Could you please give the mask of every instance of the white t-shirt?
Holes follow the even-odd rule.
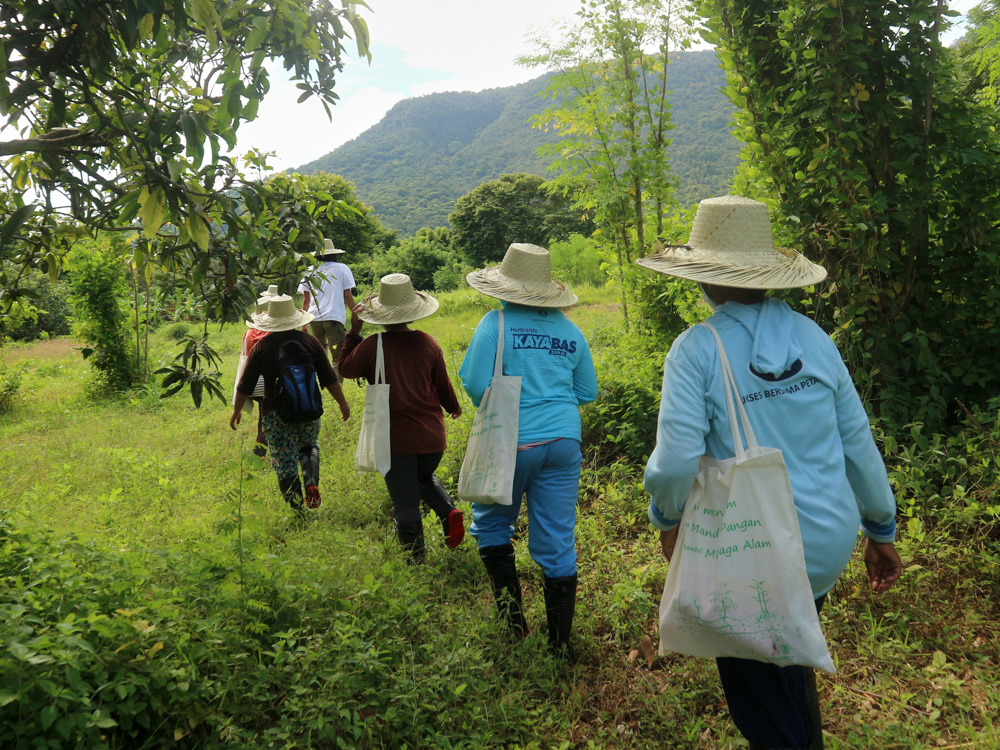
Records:
[[[346,310],[343,291],[352,289],[355,285],[353,274],[345,264],[338,262],[324,262],[309,270],[298,287],[299,292],[310,291],[310,304],[307,312],[313,313],[315,321],[336,321],[346,325]],[[312,288],[308,282],[311,276],[323,274],[324,279],[317,279],[320,283],[319,288]]]

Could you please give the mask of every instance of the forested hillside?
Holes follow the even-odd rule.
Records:
[[[520,85],[477,92],[441,93],[406,100],[396,104],[376,126],[330,153],[297,169],[304,174],[327,172],[339,174],[356,184],[359,199],[371,205],[383,224],[404,234],[412,234],[422,227],[445,226],[456,200],[487,180],[515,172],[544,174],[546,165],[536,154],[537,147],[555,139],[555,134],[532,129],[527,120],[545,107],[546,100],[537,95],[545,85],[546,75]],[[713,51],[679,52],[669,66],[675,128],[670,149],[673,170],[679,179],[678,196],[683,204],[724,192],[738,160],[739,145],[728,129],[730,107],[719,90],[725,80]]]

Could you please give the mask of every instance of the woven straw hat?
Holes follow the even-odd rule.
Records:
[[[325,238],[323,241],[324,245],[321,257],[326,261],[334,260],[334,256],[345,253],[345,250],[336,248],[332,240]]]
[[[826,278],[827,271],[795,250],[774,247],[770,222],[765,204],[742,196],[726,196],[700,201],[687,245],[672,245],[659,252],[636,261],[640,265],[658,272],[711,285],[753,289],[781,289],[811,286]]]
[[[251,318],[255,320],[261,314],[267,311],[268,302],[273,297],[278,296],[278,285],[270,285],[265,291],[261,292],[256,301],[253,313],[251,314]]]
[[[267,311],[267,305],[271,298],[278,296],[278,285],[269,285],[267,289],[260,293],[255,305],[254,315],[258,315]]]
[[[268,332],[280,332],[298,328],[308,323],[314,318],[313,314],[298,309],[290,295],[279,295],[270,298],[266,312],[253,316],[253,320],[246,323],[248,327]]]
[[[358,315],[365,322],[383,325],[406,323],[427,317],[435,312],[439,306],[439,302],[429,294],[414,290],[409,275],[395,273],[381,277],[378,294],[373,292],[363,299]]]
[[[572,293],[567,285],[551,278],[551,263],[548,249],[525,243],[511,243],[500,265],[469,273],[466,278],[470,286],[486,295],[510,302],[536,307],[565,308],[577,303],[579,298]]]

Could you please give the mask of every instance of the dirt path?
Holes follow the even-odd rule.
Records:
[[[22,360],[30,359],[35,360],[55,360],[64,358],[71,355],[80,356],[73,350],[80,345],[74,340],[66,338],[44,341],[40,341],[34,344],[26,346],[6,346],[0,349],[0,357],[5,364],[10,365]]]

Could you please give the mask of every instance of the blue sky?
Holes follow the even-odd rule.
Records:
[[[519,83],[540,75],[542,71],[520,68],[513,63],[518,55],[533,51],[525,38],[529,29],[550,29],[561,20],[571,20],[581,0],[506,0],[497,3],[474,0],[367,0],[373,11],[362,11],[371,31],[372,65],[354,56],[349,59],[335,89],[340,97],[329,120],[318,100],[295,104],[299,93],[280,71],[273,73],[271,92],[260,108],[258,120],[240,127],[238,154],[252,147],[275,152],[270,162],[278,169],[294,168],[322,156],[376,124],[394,104],[405,98],[446,91],[475,91]],[[954,0],[949,7],[963,14],[978,3],[973,0]],[[945,37],[946,44],[962,35],[960,24]]]

